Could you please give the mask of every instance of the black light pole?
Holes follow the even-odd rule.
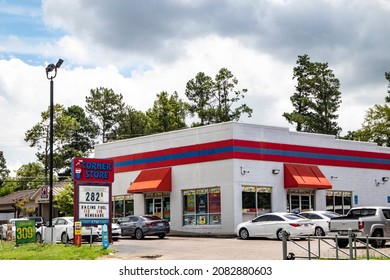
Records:
[[[50,146],[49,169],[49,227],[52,228],[53,210],[53,143],[54,139],[53,134],[53,126],[54,110],[53,93],[53,89],[54,85],[53,80],[57,74],[57,69],[62,65],[63,61],[60,58],[56,64],[49,64],[46,68],[46,75],[50,82],[50,133],[49,140]],[[50,238],[53,239],[52,233]],[[49,73],[55,71],[50,75]]]

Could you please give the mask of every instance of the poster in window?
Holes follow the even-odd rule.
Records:
[[[207,195],[205,194],[198,194],[197,197],[197,213],[201,213],[202,214],[207,212]]]
[[[218,193],[214,192],[216,193],[209,193],[209,212],[212,213],[220,213],[221,211],[220,195],[219,191]]]
[[[185,213],[194,213],[195,211],[195,196],[192,194],[187,194],[185,197]]]

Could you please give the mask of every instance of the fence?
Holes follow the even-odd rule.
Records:
[[[308,260],[317,259],[324,259],[343,260],[347,259],[351,260],[362,259],[368,259],[375,257],[382,257],[390,259],[390,248],[375,248],[369,243],[375,240],[390,240],[390,238],[376,237],[369,237],[367,236],[363,238],[357,237],[350,231],[348,234],[348,248],[346,249],[339,246],[340,237],[336,236],[332,237],[328,236],[307,236],[307,242],[301,242],[291,239],[288,232],[284,231],[282,233],[282,248],[283,260],[308,259]],[[298,250],[300,255],[297,254],[292,251],[288,252],[292,248]],[[345,240],[345,235],[342,239]]]

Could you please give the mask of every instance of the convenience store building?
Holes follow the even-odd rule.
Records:
[[[113,217],[118,218],[132,214],[154,214],[170,221],[172,231],[176,232],[202,234],[233,234],[237,224],[263,213],[281,211],[328,210],[345,214],[352,206],[379,205],[390,206],[390,149],[371,143],[336,139],[334,136],[290,131],[286,128],[232,122],[228,122],[102,144],[95,147],[95,158],[113,158],[115,177],[112,190],[113,200]]]

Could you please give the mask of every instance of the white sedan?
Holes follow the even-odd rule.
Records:
[[[50,237],[51,235],[49,230],[53,230],[53,241],[55,242],[59,241],[65,244],[74,239],[74,217],[59,217],[53,219],[52,222],[53,229],[48,228],[48,223],[37,228],[36,234],[36,238],[39,243],[44,241],[51,242]],[[96,226],[82,226],[82,239],[89,241],[92,237],[92,241],[96,241],[98,237],[97,230]]]
[[[112,235],[112,239],[113,241],[117,241],[121,235],[121,230],[119,225],[114,223],[112,223],[111,229]],[[100,239],[101,239],[102,231],[102,225],[98,225],[97,229],[97,233]]]
[[[331,218],[337,217],[341,216],[341,215],[334,212],[326,211],[305,211],[307,212],[302,212],[298,214],[302,216],[309,219],[314,223],[315,227],[315,235],[318,236],[325,236],[329,231],[329,222]]]
[[[311,220],[305,218],[301,216],[292,213],[280,212],[275,213],[269,213],[261,215],[257,217],[252,220],[245,222],[239,224],[236,229],[236,234],[242,239],[247,239],[251,237],[257,237],[276,238],[282,241],[282,231],[284,230],[290,234],[290,237],[303,237],[314,234],[314,226]]]

